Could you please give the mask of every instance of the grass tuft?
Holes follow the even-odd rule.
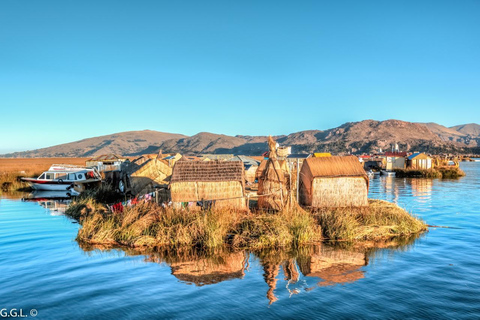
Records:
[[[403,236],[407,236],[425,231],[427,227],[425,223],[419,219],[411,215],[406,211],[395,204],[380,200],[369,200],[369,208],[349,208],[327,209],[320,210],[316,212],[316,216],[320,225],[322,228],[324,237],[331,240],[341,240],[345,241],[362,240],[377,240],[394,237]]]

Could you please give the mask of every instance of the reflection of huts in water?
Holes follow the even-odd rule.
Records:
[[[296,264],[294,259],[288,259],[282,263],[282,266],[285,277],[285,280],[292,281],[290,282],[295,283],[299,280],[300,276],[300,272],[299,272]]]
[[[284,207],[288,200],[288,193],[290,189],[290,175],[286,160],[279,160],[269,159],[261,162],[257,170],[256,175],[258,182],[258,204],[258,208],[280,210]]]
[[[256,173],[259,166],[260,162],[252,158],[246,156],[240,155],[233,157],[227,161],[242,161],[245,171],[245,180],[251,183],[254,183],[256,178]]]
[[[170,188],[171,198],[175,207],[182,203],[205,201],[214,201],[213,206],[217,208],[228,208],[244,210],[246,209],[244,178],[244,170],[242,161],[178,161],[173,168],[173,172],[170,183]]]
[[[369,180],[362,166],[356,157],[352,156],[341,157],[337,156],[333,157],[309,158],[305,160],[300,173],[300,204],[316,208],[327,207],[360,207],[369,205],[367,197],[368,193]]]
[[[431,198],[432,192],[433,183],[432,179],[411,179],[410,183],[411,183],[412,192],[414,197],[420,196],[423,198],[421,199]]]
[[[269,305],[278,300],[274,293],[278,279],[277,278],[279,271],[279,266],[278,264],[270,263],[265,263],[263,264],[264,274],[264,279],[267,284],[269,288],[267,292],[267,297],[269,301]]]
[[[130,175],[132,194],[137,195],[145,194],[155,190],[155,186],[168,184],[170,178],[172,174],[172,166],[180,157],[180,155],[146,155],[135,159],[132,163],[132,171]]]
[[[244,276],[245,272],[244,272],[247,261],[247,257],[244,252],[236,252],[228,255],[217,257],[216,259],[208,258],[199,259],[195,260],[170,263],[171,270],[173,275],[180,280],[200,286],[217,283],[222,281],[245,277]]]
[[[356,252],[331,248],[326,246],[318,246],[315,251],[302,259],[298,260],[299,267],[303,275],[309,277],[318,277],[324,280],[318,284],[321,286],[348,283],[364,278],[364,271],[359,269],[368,263],[365,252]]]

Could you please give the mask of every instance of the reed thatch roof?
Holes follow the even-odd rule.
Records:
[[[242,161],[208,161],[204,162],[192,161],[177,161],[174,167],[171,181],[172,183],[177,182],[192,182],[201,181],[206,182],[229,181],[240,181],[243,185],[244,181],[244,169]]]
[[[310,174],[313,178],[320,177],[324,178],[327,177],[364,177],[368,182],[368,177],[362,165],[359,161],[357,157],[353,156],[347,156],[343,157],[339,156],[334,156],[332,157],[315,157],[306,159],[303,165],[304,166],[309,169]]]
[[[261,161],[257,169],[256,174],[256,178],[259,178],[265,175],[266,173],[267,166],[268,160],[265,160]],[[287,163],[285,160],[277,160],[278,164],[279,165],[281,170],[282,170],[286,173],[290,172],[289,171]]]

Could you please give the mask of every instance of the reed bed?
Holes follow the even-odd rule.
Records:
[[[431,179],[436,178],[453,179],[465,176],[465,172],[457,167],[451,166],[445,167],[439,167],[431,169],[394,169],[395,173],[396,173],[396,177],[401,178],[405,177],[420,178],[429,178]]]
[[[0,158],[0,191],[6,192],[20,189],[28,187],[28,184],[20,180],[21,177],[38,177],[43,172],[47,170],[53,164],[57,163],[79,165],[85,165],[86,158]]]
[[[377,240],[415,234],[427,230],[424,223],[396,205],[381,200],[369,200],[369,206],[365,208],[322,209],[314,212],[309,212],[297,207],[273,213],[258,211],[253,214],[232,209],[216,209],[205,211],[167,208],[163,208],[153,203],[142,203],[132,207],[126,207],[123,212],[112,212],[92,198],[83,198],[73,203],[66,214],[79,221],[82,226],[77,236],[79,243],[117,245],[132,247],[168,247],[172,248],[193,247],[205,249],[217,248],[226,245],[234,249],[246,248],[255,250],[259,249],[302,245],[310,243],[318,243],[326,239],[338,241]]]
[[[374,200],[370,199],[368,208],[352,208],[320,209],[314,213],[326,239],[333,240],[350,241],[363,240],[381,240],[401,236],[408,236],[428,230],[426,224],[418,218],[411,215],[406,211],[395,204],[380,200]]]
[[[215,248],[224,245],[228,245],[235,248],[253,248],[278,247],[293,244],[303,244],[321,241],[321,230],[309,213],[300,209],[285,211],[275,214],[265,213],[249,214],[243,211],[221,209],[223,210],[199,211],[177,210],[170,208],[163,208],[153,203],[143,203],[116,213],[111,212],[91,198],[85,198],[75,202],[67,211],[67,215],[79,221],[82,226],[78,233],[77,241],[93,244],[116,244],[134,247],[146,246],[151,247],[160,247],[164,246],[176,248],[183,247]]]

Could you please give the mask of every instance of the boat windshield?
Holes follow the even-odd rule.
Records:
[[[37,178],[40,179],[45,179],[45,173],[43,173]]]

